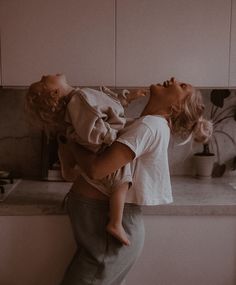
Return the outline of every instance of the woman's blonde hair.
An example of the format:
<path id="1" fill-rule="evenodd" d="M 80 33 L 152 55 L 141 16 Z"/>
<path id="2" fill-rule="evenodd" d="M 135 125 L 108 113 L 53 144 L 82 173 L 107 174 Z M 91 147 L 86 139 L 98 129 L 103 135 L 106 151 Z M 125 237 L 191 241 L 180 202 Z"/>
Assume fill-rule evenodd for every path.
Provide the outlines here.
<path id="1" fill-rule="evenodd" d="M 25 110 L 27 114 L 31 124 L 46 132 L 48 134 L 54 134 L 60 131 L 64 130 L 65 126 L 64 118 L 67 101 L 66 103 L 66 98 L 59 95 L 57 89 L 50 89 L 48 86 L 41 82 L 37 82 L 32 84 L 31 84 L 25 97 Z"/>
<path id="2" fill-rule="evenodd" d="M 200 91 L 193 88 L 192 94 L 188 94 L 182 102 L 177 106 L 172 106 L 172 108 L 169 120 L 170 126 L 173 133 L 185 139 L 190 140 L 192 137 L 196 142 L 203 143 L 207 143 L 212 135 L 213 130 L 213 126 L 212 122 L 204 118 L 203 119 L 203 114 L 205 107 L 203 103 L 202 95 L 201 95 Z"/>

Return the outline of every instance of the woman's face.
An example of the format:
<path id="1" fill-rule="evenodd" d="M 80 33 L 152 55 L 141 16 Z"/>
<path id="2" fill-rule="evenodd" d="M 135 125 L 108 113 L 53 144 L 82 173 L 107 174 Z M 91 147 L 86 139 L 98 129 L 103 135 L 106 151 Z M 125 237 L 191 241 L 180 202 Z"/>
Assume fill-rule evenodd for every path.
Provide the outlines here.
<path id="1" fill-rule="evenodd" d="M 174 78 L 169 79 L 171 80 L 167 80 L 162 83 L 164 84 L 151 85 L 150 88 L 150 93 L 154 98 L 158 100 L 158 105 L 162 104 L 164 108 L 165 107 L 169 107 L 174 105 L 178 105 L 185 97 L 193 93 L 193 87 L 189 84 L 181 82 L 179 82 Z"/>

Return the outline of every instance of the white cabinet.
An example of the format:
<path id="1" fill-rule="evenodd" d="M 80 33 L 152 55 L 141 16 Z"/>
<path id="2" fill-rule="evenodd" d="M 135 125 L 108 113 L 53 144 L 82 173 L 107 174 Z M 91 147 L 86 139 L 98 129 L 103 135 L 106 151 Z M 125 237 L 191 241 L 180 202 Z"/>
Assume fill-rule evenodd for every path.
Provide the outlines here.
<path id="1" fill-rule="evenodd" d="M 230 52 L 231 50 L 230 57 L 230 81 L 229 83 L 231 87 L 236 87 L 236 0 L 233 0 L 232 3 L 232 16 L 231 35 L 231 47 Z"/>
<path id="2" fill-rule="evenodd" d="M 64 272 L 69 264 L 76 250 L 76 244 L 74 239 L 70 221 L 68 216 L 62 215 L 31 215 L 27 216 L 0 216 L 0 225 L 1 229 L 0 234 L 1 249 L 0 260 L 0 285 L 56 285 L 61 284 Z"/>
<path id="3" fill-rule="evenodd" d="M 231 0 L 180 0 L 176 1 L 170 0 L 117 0 L 117 27 L 116 46 L 117 50 L 116 57 L 116 82 L 118 86 L 145 86 L 165 79 L 174 76 L 182 81 L 190 82 L 196 86 L 200 87 L 213 86 L 228 86 L 230 27 Z"/>
<path id="4" fill-rule="evenodd" d="M 235 216 L 158 216 L 152 215 L 150 216 L 144 216 L 146 235 L 144 248 L 141 255 L 136 263 L 128 274 L 126 281 L 126 285 L 224 285 L 236 285 L 236 229 Z"/>
<path id="5" fill-rule="evenodd" d="M 115 15 L 114 4 L 114 0 L 101 0 L 97 1 L 89 0 L 61 0 L 55 1 L 19 0 L 0 0 L 0 20 L 2 37 L 1 41 L 2 45 L 2 52 L 3 86 L 14 85 L 16 86 L 27 85 L 34 81 L 38 80 L 42 74 L 59 73 L 66 73 L 70 83 L 74 85 L 87 85 L 94 86 L 102 84 L 109 85 L 114 85 L 115 79 L 115 67 L 114 22 Z"/>
<path id="6" fill-rule="evenodd" d="M 141 255 L 127 276 L 125 285 L 235 285 L 236 267 L 236 235 L 235 216 L 161 216 L 151 215 L 144 217 L 146 232 L 145 244 Z M 63 215 L 57 216 L 47 215 L 49 216 L 0 216 L 0 224 L 1 228 L 0 235 L 1 248 L 0 261 L 0 284 L 23 285 L 41 284 L 46 285 L 58 285 L 76 249 L 76 245 L 70 223 L 69 218 Z"/>
<path id="7" fill-rule="evenodd" d="M 55 1 L 19 0 L 0 0 L 1 57 L 2 75 L 1 81 L 4 86 L 25 86 L 39 79 L 42 74 L 59 73 L 65 73 L 72 85 L 86 85 L 95 86 L 103 84 L 113 86 L 146 86 L 152 83 L 162 81 L 171 76 L 199 87 L 217 87 L 236 86 L 236 0 L 233 0 L 232 27 L 231 35 L 232 43 L 230 49 L 230 30 L 231 0 L 147 0 L 61 0 Z M 229 57 L 232 63 L 229 67 Z"/>

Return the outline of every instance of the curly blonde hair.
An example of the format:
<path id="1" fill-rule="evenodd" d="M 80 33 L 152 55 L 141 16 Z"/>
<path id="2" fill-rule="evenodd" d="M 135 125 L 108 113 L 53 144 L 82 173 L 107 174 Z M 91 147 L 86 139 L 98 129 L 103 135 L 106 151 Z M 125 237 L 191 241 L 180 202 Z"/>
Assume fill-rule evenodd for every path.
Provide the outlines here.
<path id="1" fill-rule="evenodd" d="M 51 89 L 45 84 L 41 82 L 37 82 L 32 84 L 31 84 L 25 97 L 25 110 L 27 114 L 31 124 L 46 132 L 48 134 L 54 134 L 65 129 L 65 125 L 64 118 L 67 102 L 65 97 L 59 95 L 57 89 Z"/>
<path id="2" fill-rule="evenodd" d="M 188 141 L 192 138 L 197 142 L 202 143 L 207 143 L 212 135 L 213 130 L 213 126 L 212 122 L 204 118 L 203 119 L 203 114 L 205 107 L 203 103 L 202 95 L 201 95 L 200 91 L 193 88 L 193 93 L 186 96 L 182 102 L 176 106 L 172 106 L 170 115 L 169 119 L 169 123 L 173 134 L 175 134 Z"/>

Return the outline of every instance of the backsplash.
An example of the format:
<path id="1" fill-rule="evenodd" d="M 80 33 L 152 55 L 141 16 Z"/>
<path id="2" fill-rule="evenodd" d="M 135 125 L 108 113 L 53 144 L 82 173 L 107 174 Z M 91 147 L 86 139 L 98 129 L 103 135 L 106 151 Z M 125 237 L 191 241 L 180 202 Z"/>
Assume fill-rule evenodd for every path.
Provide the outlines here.
<path id="1" fill-rule="evenodd" d="M 0 169 L 12 171 L 15 176 L 24 177 L 39 177 L 41 172 L 41 132 L 40 132 L 29 127 L 24 114 L 24 100 L 25 90 L 7 89 L 2 89 L 0 92 Z"/>
<path id="2" fill-rule="evenodd" d="M 24 114 L 24 101 L 25 89 L 0 89 L 0 169 L 4 169 L 13 172 L 15 176 L 38 178 L 42 176 L 42 133 L 28 124 Z M 202 145 L 195 143 L 189 143 L 183 146 L 178 146 L 178 143 L 172 138 L 170 142 L 169 153 L 170 171 L 172 175 L 194 175 L 195 172 L 193 164 L 193 154 L 202 150 Z M 220 151 L 219 163 L 226 163 L 227 169 L 226 175 L 230 174 L 229 170 L 233 159 L 236 155 L 236 146 L 225 136 L 219 134 L 218 138 Z M 145 105 L 148 98 L 141 98 L 130 105 L 126 110 L 127 116 L 133 117 L 137 117 L 140 113 Z M 220 127 L 225 130 L 236 140 L 236 121 L 228 119 Z M 201 90 L 203 95 L 206 106 L 206 114 L 209 114 L 211 106 L 210 101 L 210 89 Z M 229 99 L 225 100 L 226 104 L 236 105 L 236 91 L 233 90 Z"/>

